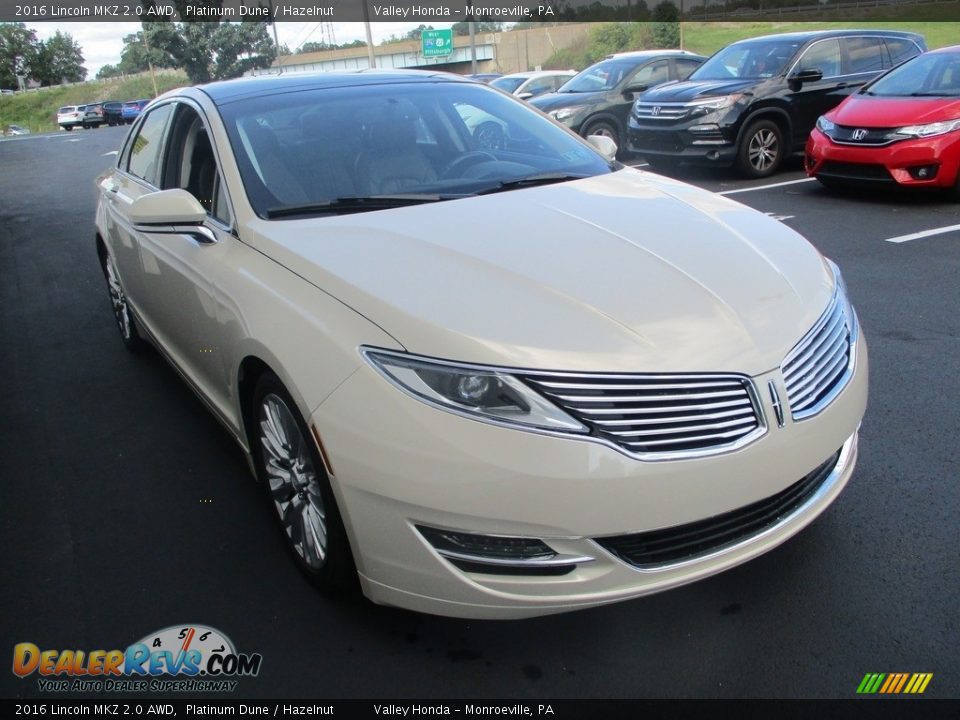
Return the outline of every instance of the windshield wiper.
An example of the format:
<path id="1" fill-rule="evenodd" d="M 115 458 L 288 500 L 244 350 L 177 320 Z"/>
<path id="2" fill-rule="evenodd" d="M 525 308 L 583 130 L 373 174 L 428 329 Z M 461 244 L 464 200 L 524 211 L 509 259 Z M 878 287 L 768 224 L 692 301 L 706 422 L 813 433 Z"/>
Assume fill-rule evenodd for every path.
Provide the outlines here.
<path id="1" fill-rule="evenodd" d="M 550 173 L 537 174 L 513 180 L 501 181 L 491 187 L 480 190 L 474 193 L 476 195 L 483 195 L 529 187 L 552 184 L 562 182 L 583 179 L 589 175 L 582 175 L 556 172 Z"/>
<path id="2" fill-rule="evenodd" d="M 939 92 L 914 92 L 909 94 L 910 97 L 955 97 L 958 95 L 955 93 Z"/>
<path id="3" fill-rule="evenodd" d="M 336 214 L 346 214 L 410 206 L 464 197 L 459 195 L 415 193 L 407 194 L 364 196 L 345 196 L 326 201 L 293 205 L 278 206 L 267 210 L 266 217 L 270 219 L 300 215 L 321 214 L 325 213 Z"/>

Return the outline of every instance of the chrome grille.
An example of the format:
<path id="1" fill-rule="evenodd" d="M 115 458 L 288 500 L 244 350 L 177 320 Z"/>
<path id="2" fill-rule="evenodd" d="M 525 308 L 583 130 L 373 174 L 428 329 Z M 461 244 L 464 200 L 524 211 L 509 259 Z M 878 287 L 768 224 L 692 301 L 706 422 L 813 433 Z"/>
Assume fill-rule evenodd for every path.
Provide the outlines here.
<path id="1" fill-rule="evenodd" d="M 742 375 L 586 375 L 558 374 L 523 375 L 522 379 L 564 410 L 588 426 L 594 435 L 647 459 L 674 458 L 678 456 L 711 454 L 744 444 L 763 432 L 765 427 L 760 418 L 751 381 Z"/>
<path id="2" fill-rule="evenodd" d="M 847 316 L 846 304 L 840 295 L 835 294 L 828 308 L 811 330 L 788 355 L 781 366 L 793 419 L 800 420 L 818 413 L 843 388 L 851 375 L 852 345 L 854 335 L 853 318 Z"/>
<path id="3" fill-rule="evenodd" d="M 670 104 L 644 103 L 640 102 L 635 105 L 635 117 L 643 119 L 664 120 L 677 120 L 687 115 L 690 108 L 687 104 Z"/>

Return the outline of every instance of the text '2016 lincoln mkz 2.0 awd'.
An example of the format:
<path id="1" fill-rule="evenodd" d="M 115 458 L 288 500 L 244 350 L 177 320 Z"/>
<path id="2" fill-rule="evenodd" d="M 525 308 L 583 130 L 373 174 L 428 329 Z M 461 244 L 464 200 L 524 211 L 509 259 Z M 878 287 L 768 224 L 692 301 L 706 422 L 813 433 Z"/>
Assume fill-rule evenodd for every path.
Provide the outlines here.
<path id="1" fill-rule="evenodd" d="M 593 606 L 656 592 L 717 573 L 766 552 L 800 531 L 831 504 L 852 475 L 867 394 L 867 351 L 838 268 L 787 226 L 728 199 L 617 163 L 609 138 L 582 139 L 515 99 L 486 86 L 443 74 L 368 72 L 245 79 L 174 91 L 148 105 L 134 125 L 115 166 L 98 180 L 97 248 L 123 342 L 134 351 L 147 339 L 172 363 L 242 447 L 267 493 L 298 566 L 323 589 L 360 585 L 372 601 L 433 613 L 470 617 L 522 617 Z M 503 143 L 483 149 L 471 127 L 480 116 L 503 128 Z"/>

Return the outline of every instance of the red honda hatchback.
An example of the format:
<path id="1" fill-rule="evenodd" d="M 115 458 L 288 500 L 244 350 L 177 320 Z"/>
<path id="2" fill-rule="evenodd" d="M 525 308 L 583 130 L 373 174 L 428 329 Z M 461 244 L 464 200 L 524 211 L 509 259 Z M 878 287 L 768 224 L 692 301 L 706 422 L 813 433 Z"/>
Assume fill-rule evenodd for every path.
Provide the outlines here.
<path id="1" fill-rule="evenodd" d="M 819 118 L 807 141 L 805 164 L 807 173 L 828 186 L 847 184 L 878 186 L 931 187 L 947 189 L 960 200 L 960 46 L 952 46 L 920 55 L 894 68 L 846 99 L 834 109 Z"/>

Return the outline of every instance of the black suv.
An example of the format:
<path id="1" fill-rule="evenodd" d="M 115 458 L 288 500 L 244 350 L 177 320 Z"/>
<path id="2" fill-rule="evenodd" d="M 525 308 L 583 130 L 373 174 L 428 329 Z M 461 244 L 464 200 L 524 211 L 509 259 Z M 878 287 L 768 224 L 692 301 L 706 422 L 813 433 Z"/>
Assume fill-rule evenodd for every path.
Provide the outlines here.
<path id="1" fill-rule="evenodd" d="M 704 61 L 705 57 L 682 51 L 658 50 L 617 53 L 587 68 L 569 80 L 555 92 L 530 99 L 530 104 L 544 112 L 582 136 L 594 134 L 610 137 L 621 149 L 628 116 L 636 94 L 664 82 L 685 78 Z"/>
<path id="2" fill-rule="evenodd" d="M 107 101 L 103 103 L 103 117 L 109 126 L 115 126 L 123 123 L 122 114 L 122 103 L 115 101 Z"/>
<path id="3" fill-rule="evenodd" d="M 654 168 L 668 169 L 682 162 L 715 165 L 736 165 L 747 177 L 764 177 L 774 173 L 787 153 L 801 151 L 818 117 L 840 103 L 845 97 L 882 72 L 927 50 L 923 36 L 914 33 L 879 30 L 836 30 L 772 35 L 736 42 L 714 54 L 684 82 L 666 84 L 643 94 L 633 106 L 628 125 L 628 148 L 642 155 Z"/>

